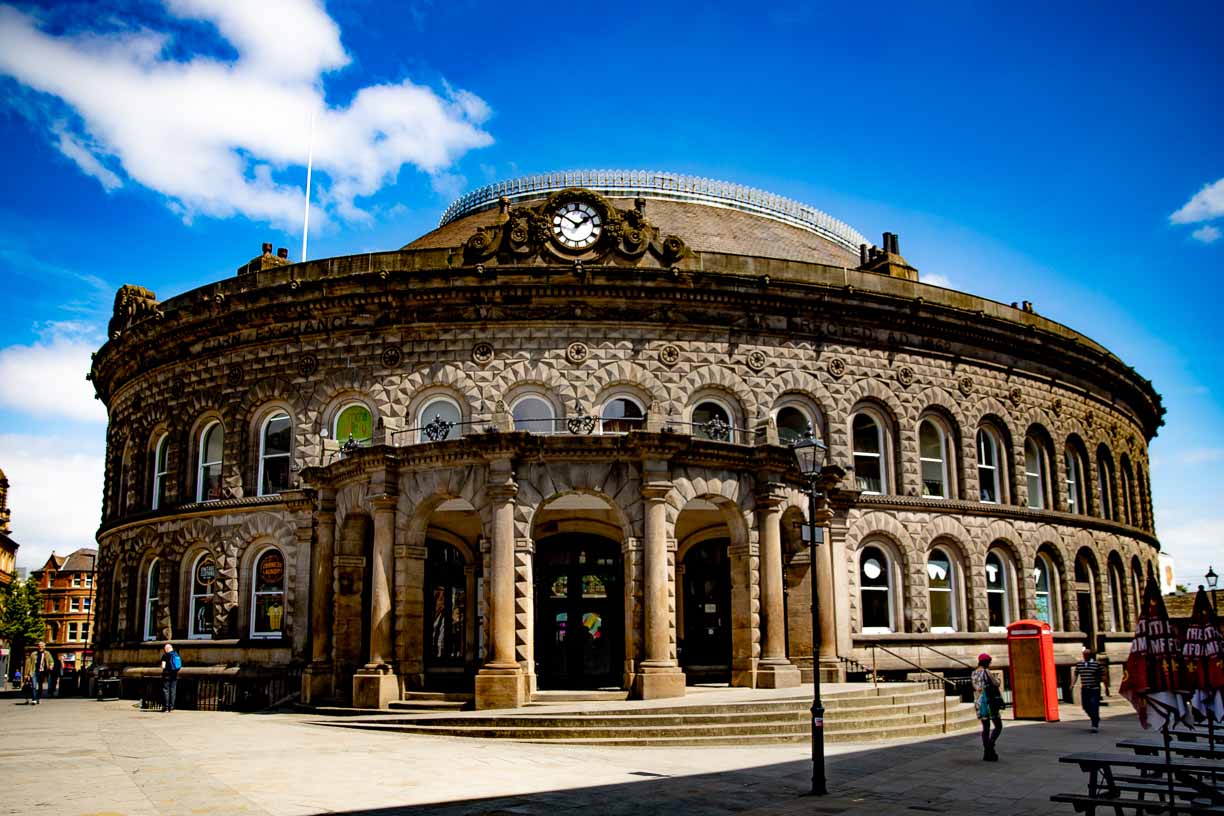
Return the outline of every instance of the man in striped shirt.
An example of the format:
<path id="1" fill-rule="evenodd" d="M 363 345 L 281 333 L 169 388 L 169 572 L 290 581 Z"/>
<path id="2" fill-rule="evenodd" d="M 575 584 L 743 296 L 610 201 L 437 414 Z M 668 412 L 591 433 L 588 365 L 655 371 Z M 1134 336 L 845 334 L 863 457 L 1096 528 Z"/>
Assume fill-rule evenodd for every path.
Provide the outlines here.
<path id="1" fill-rule="evenodd" d="M 1102 682 L 1104 682 L 1106 696 L 1109 695 L 1108 680 L 1100 663 L 1095 660 L 1094 652 L 1085 646 L 1082 652 L 1083 660 L 1076 665 L 1074 672 L 1074 682 L 1078 681 L 1081 685 L 1081 700 L 1082 708 L 1091 720 L 1093 734 L 1099 731 L 1099 712 Z"/>

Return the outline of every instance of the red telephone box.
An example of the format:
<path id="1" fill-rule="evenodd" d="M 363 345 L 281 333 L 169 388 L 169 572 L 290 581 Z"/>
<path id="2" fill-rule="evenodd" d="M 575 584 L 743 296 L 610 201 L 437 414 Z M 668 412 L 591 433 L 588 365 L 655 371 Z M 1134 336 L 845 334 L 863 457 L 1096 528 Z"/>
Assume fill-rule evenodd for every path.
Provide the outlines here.
<path id="1" fill-rule="evenodd" d="M 1007 638 L 1009 657 L 1013 715 L 1015 719 L 1043 719 L 1050 722 L 1059 720 L 1056 675 L 1053 653 L 1052 629 L 1049 624 L 1038 620 L 1020 620 L 1007 625 Z"/>

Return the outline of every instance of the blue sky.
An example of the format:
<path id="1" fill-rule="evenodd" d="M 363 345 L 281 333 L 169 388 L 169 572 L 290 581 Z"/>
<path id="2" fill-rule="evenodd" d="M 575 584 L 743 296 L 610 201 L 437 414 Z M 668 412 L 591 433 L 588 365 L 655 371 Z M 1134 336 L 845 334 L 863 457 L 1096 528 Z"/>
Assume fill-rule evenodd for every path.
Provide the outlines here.
<path id="1" fill-rule="evenodd" d="M 0 465 L 10 476 L 19 563 L 36 567 L 49 553 L 91 544 L 98 517 L 104 415 L 83 378 L 119 285 L 138 282 L 164 298 L 233 273 L 267 239 L 298 256 L 308 126 L 314 111 L 317 207 L 312 211 L 311 257 L 396 248 L 430 228 L 453 195 L 488 181 L 531 172 L 588 167 L 663 169 L 747 183 L 811 203 L 872 236 L 892 230 L 925 279 L 1005 302 L 1031 299 L 1037 310 L 1102 342 L 1155 383 L 1170 411 L 1152 450 L 1157 528 L 1185 584 L 1224 562 L 1224 496 L 1219 309 L 1224 303 L 1216 283 L 1224 255 L 1224 51 L 1217 42 L 1218 4 L 1185 2 L 1151 9 L 1102 4 L 939 4 L 935 7 L 772 4 L 759 11 L 650 4 L 318 3 L 309 0 L 112 2 L 0 5 L 0 138 L 7 176 L 0 198 L 0 409 Z M 73 509 L 53 512 L 51 502 L 67 491 Z"/>

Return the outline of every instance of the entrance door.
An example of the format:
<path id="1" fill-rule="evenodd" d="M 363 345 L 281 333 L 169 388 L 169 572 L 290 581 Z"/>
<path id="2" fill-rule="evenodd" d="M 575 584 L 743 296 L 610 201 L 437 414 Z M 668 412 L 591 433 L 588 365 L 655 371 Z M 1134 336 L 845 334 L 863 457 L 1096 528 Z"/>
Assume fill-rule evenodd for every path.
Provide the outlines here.
<path id="1" fill-rule="evenodd" d="M 690 682 L 729 682 L 731 673 L 731 582 L 727 539 L 715 539 L 693 546 L 684 557 L 683 590 L 684 616 L 683 638 L 679 651 L 681 664 Z"/>
<path id="2" fill-rule="evenodd" d="M 536 629 L 535 652 L 539 685 L 543 688 L 594 688 L 620 685 L 622 681 L 624 626 L 622 569 L 619 546 L 612 541 L 590 536 L 558 536 L 539 542 L 535 556 L 536 596 Z"/>

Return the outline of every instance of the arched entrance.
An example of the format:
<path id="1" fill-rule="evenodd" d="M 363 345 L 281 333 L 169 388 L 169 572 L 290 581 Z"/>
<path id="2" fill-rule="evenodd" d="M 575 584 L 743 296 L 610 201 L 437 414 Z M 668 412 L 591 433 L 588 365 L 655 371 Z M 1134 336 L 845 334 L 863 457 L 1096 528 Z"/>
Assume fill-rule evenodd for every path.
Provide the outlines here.
<path id="1" fill-rule="evenodd" d="M 536 630 L 535 635 L 535 658 L 538 683 L 541 688 L 595 688 L 621 685 L 624 649 L 624 603 L 623 570 L 619 543 L 601 536 L 585 533 L 564 533 L 538 541 L 534 561 Z"/>
<path id="2" fill-rule="evenodd" d="M 1093 649 L 1097 648 L 1097 637 L 1099 629 L 1097 614 L 1097 584 L 1096 565 L 1088 551 L 1081 549 L 1074 562 L 1075 592 L 1080 628 L 1086 635 L 1086 643 Z"/>
<path id="3" fill-rule="evenodd" d="M 704 541 L 689 548 L 682 561 L 682 621 L 679 660 L 689 682 L 729 682 L 731 677 L 732 639 L 731 598 L 731 571 L 728 553 L 729 541 L 723 537 Z"/>
<path id="4" fill-rule="evenodd" d="M 455 547 L 443 541 L 428 540 L 425 569 L 424 666 L 428 685 L 441 687 L 452 686 L 461 687 L 465 673 L 468 639 L 468 607 L 469 593 L 467 564 L 462 553 Z"/>

